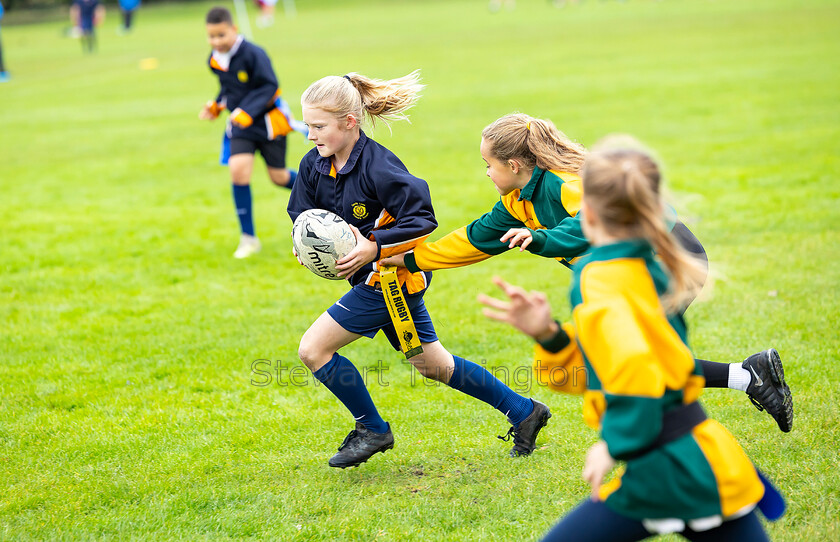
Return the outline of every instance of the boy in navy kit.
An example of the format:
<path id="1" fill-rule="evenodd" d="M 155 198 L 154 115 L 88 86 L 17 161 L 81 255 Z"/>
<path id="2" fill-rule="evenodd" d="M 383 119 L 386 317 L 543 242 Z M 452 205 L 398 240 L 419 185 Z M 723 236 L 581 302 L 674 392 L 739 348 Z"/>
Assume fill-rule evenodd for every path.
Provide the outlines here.
<path id="1" fill-rule="evenodd" d="M 263 49 L 247 41 L 238 33 L 229 10 L 215 6 L 206 15 L 206 28 L 212 51 L 208 61 L 211 71 L 219 77 L 221 89 L 216 99 L 205 104 L 198 116 L 202 120 L 214 120 L 225 107 L 231 112 L 227 123 L 222 151 L 221 164 L 229 166 L 233 188 L 233 197 L 241 229 L 240 243 L 234 254 L 235 258 L 247 258 L 260 250 L 261 246 L 254 230 L 250 181 L 254 163 L 254 154 L 258 150 L 265 161 L 270 179 L 276 185 L 291 188 L 297 175 L 297 171 L 286 168 L 286 135 L 294 129 L 289 109 L 280 97 L 281 92 L 269 58 Z"/>
<path id="2" fill-rule="evenodd" d="M 96 46 L 95 27 L 101 23 L 104 18 L 105 12 L 104 6 L 97 0 L 74 0 L 71 9 L 71 17 L 75 26 L 80 30 L 82 40 L 83 48 L 86 52 L 91 53 L 95 50 Z"/>

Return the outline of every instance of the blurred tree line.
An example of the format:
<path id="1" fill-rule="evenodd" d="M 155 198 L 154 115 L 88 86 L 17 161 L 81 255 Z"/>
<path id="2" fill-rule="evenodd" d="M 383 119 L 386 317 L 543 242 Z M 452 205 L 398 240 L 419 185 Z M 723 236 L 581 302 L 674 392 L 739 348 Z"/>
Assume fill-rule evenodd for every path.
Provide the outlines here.
<path id="1" fill-rule="evenodd" d="M 6 11 L 23 10 L 46 10 L 58 8 L 68 8 L 72 4 L 72 0 L 0 0 Z M 99 0 L 107 6 L 119 4 L 117 0 Z M 143 4 L 160 3 L 168 0 L 143 0 Z"/>

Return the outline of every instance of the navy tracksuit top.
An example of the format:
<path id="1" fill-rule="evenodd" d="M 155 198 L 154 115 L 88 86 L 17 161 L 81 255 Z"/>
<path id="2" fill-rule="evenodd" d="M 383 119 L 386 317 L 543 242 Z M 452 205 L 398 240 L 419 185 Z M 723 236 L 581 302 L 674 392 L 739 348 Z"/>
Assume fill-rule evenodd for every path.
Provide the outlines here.
<path id="1" fill-rule="evenodd" d="M 315 208 L 331 211 L 359 229 L 361 234 L 376 242 L 379 249 L 377 260 L 412 249 L 430 234 L 437 226 L 428 185 L 425 181 L 412 175 L 396 155 L 369 137 L 362 130 L 347 162 L 340 171 L 336 172 L 329 157 L 322 157 L 314 147 L 301 160 L 297 179 L 291 193 L 287 210 L 293 222 L 302 211 Z M 431 280 L 431 272 L 413 273 L 401 268 L 399 277 L 410 293 L 421 291 Z M 373 286 L 379 281 L 375 260 L 355 273 L 349 282 L 354 285 L 364 283 Z"/>
<path id="2" fill-rule="evenodd" d="M 241 138 L 259 141 L 270 139 L 266 116 L 269 111 L 275 108 L 275 99 L 279 92 L 279 85 L 267 53 L 260 47 L 242 39 L 233 53 L 227 71 L 218 64 L 211 53 L 208 63 L 212 72 L 218 76 L 221 88 L 215 101 L 232 112 L 238 107 L 253 120 L 253 124 L 245 129 L 232 124 L 228 135 L 233 138 Z"/>

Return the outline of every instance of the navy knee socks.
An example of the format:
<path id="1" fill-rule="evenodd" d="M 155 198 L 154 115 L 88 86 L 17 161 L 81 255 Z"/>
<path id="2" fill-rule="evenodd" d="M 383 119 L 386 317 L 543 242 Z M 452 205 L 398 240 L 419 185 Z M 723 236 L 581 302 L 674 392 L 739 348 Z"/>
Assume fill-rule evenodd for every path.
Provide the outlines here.
<path id="1" fill-rule="evenodd" d="M 335 352 L 329 362 L 312 374 L 321 382 L 340 400 L 351 413 L 356 421 L 363 424 L 366 428 L 377 433 L 384 433 L 388 431 L 388 425 L 380 416 L 372 400 L 361 375 L 354 365 L 346 358 Z"/>

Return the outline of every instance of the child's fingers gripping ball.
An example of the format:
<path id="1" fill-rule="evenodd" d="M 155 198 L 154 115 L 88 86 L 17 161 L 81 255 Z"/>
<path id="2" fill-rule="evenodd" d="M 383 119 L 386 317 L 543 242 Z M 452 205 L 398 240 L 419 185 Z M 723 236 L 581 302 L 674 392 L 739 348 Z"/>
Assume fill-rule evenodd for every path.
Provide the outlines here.
<path id="1" fill-rule="evenodd" d="M 293 245 L 292 252 L 296 259 L 298 263 L 302 266 L 304 265 L 297 253 L 297 252 Z"/>
<path id="2" fill-rule="evenodd" d="M 298 216 L 293 225 L 292 234 L 294 250 L 300 262 L 311 271 L 320 277 L 332 280 L 342 280 L 336 269 L 336 262 L 351 252 L 356 245 L 356 237 L 347 222 L 332 212 L 321 209 L 309 209 Z"/>

